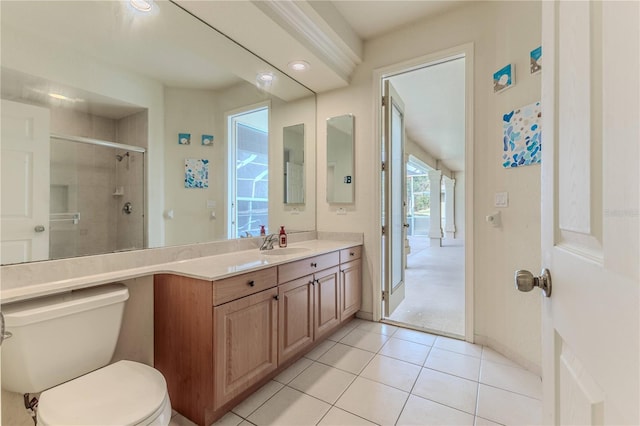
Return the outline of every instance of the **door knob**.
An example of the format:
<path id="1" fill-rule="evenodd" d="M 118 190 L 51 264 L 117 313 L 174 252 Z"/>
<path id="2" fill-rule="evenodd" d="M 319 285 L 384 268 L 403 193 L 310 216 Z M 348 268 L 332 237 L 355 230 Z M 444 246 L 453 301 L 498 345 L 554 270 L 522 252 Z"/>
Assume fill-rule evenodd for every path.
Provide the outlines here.
<path id="1" fill-rule="evenodd" d="M 540 287 L 546 297 L 550 297 L 552 289 L 552 285 L 550 271 L 545 268 L 539 277 L 535 277 L 532 273 L 526 270 L 518 270 L 515 274 L 515 283 L 517 289 L 523 292 L 529 292 L 535 287 Z"/>
<path id="2" fill-rule="evenodd" d="M 409 228 L 410 226 L 410 224 L 408 223 L 406 223 L 402 225 L 406 228 Z"/>
<path id="3" fill-rule="evenodd" d="M 45 231 L 45 227 L 42 225 L 38 225 L 34 227 L 34 231 L 40 233 L 40 232 L 44 232 Z"/>

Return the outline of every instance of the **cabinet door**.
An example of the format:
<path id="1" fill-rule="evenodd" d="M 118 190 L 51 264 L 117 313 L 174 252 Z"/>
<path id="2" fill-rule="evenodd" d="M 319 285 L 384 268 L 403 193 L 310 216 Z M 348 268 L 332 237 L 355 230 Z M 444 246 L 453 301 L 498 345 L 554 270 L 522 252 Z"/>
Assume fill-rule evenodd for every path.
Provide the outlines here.
<path id="1" fill-rule="evenodd" d="M 318 272 L 314 274 L 315 282 L 315 312 L 314 337 L 316 340 L 334 329 L 340 322 L 339 285 L 339 274 L 340 270 L 338 266 Z"/>
<path id="2" fill-rule="evenodd" d="M 356 260 L 351 262 L 341 265 L 341 290 L 340 295 L 341 317 L 341 321 L 343 321 L 358 311 L 361 306 L 361 296 L 362 292 L 361 287 L 361 260 Z"/>
<path id="3" fill-rule="evenodd" d="M 214 308 L 214 333 L 213 337 L 215 358 L 214 365 L 215 389 L 214 404 L 217 409 L 277 368 L 277 287 L 268 290 L 221 305 Z"/>
<path id="4" fill-rule="evenodd" d="M 278 302 L 279 306 L 278 362 L 281 363 L 296 354 L 306 346 L 312 343 L 313 339 L 313 276 L 310 275 L 305 277 L 280 285 L 278 290 L 279 298 Z"/>

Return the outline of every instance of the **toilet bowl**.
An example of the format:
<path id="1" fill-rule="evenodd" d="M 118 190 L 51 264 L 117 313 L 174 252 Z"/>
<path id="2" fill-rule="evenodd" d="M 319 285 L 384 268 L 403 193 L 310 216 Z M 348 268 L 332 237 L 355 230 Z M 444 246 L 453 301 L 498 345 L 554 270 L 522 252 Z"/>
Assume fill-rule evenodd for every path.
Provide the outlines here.
<path id="1" fill-rule="evenodd" d="M 109 284 L 2 305 L 6 329 L 13 335 L 2 344 L 2 389 L 23 394 L 41 392 L 36 412 L 38 425 L 169 425 L 172 412 L 165 379 L 159 371 L 145 364 L 126 360 L 111 363 L 119 336 L 125 303 L 129 297 L 128 288 L 121 284 Z"/>
<path id="2" fill-rule="evenodd" d="M 38 425 L 166 425 L 170 422 L 172 411 L 164 377 L 156 370 L 146 365 L 130 361 L 120 361 L 45 391 L 40 395 L 37 415 Z"/>

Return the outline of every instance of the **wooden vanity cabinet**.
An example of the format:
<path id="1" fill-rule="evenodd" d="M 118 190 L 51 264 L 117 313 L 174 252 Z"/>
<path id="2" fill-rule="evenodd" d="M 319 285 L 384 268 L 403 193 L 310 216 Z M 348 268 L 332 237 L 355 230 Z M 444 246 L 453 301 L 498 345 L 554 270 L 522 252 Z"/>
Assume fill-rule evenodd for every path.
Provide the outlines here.
<path id="1" fill-rule="evenodd" d="M 341 276 L 340 297 L 340 313 L 343 320 L 358 312 L 361 308 L 362 296 L 362 268 L 361 264 L 362 246 L 357 246 L 346 249 L 340 250 L 340 272 Z"/>
<path id="2" fill-rule="evenodd" d="M 154 278 L 154 366 L 165 376 L 173 408 L 199 425 L 209 425 L 282 369 L 288 366 L 360 309 L 361 301 L 361 247 L 357 247 L 312 257 L 215 281 L 208 281 L 169 274 L 158 274 Z"/>
<path id="3" fill-rule="evenodd" d="M 276 287 L 218 306 L 214 307 L 214 331 L 213 335 L 214 359 L 214 408 L 218 409 L 276 369 L 278 362 L 277 356 L 278 316 L 278 297 Z"/>

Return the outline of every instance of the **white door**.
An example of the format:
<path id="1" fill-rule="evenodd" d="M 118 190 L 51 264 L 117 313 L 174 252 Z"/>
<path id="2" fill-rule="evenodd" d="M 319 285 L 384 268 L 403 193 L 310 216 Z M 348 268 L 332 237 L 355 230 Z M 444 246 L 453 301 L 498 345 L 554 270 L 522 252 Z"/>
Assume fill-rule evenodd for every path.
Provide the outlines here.
<path id="1" fill-rule="evenodd" d="M 384 176 L 385 210 L 384 214 L 385 220 L 384 253 L 386 277 L 384 281 L 385 293 L 385 316 L 389 317 L 397 307 L 404 300 L 405 292 L 405 260 L 404 253 L 406 206 L 406 164 L 404 160 L 405 129 L 404 122 L 404 104 L 389 81 L 385 79 L 384 84 L 385 107 L 384 105 L 385 147 L 386 156 Z"/>
<path id="2" fill-rule="evenodd" d="M 0 211 L 1 231 L 0 263 L 5 264 L 48 259 L 49 251 L 49 187 L 50 173 L 49 156 L 50 150 L 49 127 L 49 109 L 2 100 L 1 129 L 1 207 Z"/>
<path id="3" fill-rule="evenodd" d="M 640 2 L 543 2 L 543 46 L 544 62 L 542 74 L 543 136 L 542 181 L 542 264 L 550 269 L 553 287 L 551 296 L 543 301 L 543 406 L 545 424 L 580 425 L 604 424 L 611 425 L 640 425 L 640 343 L 639 339 L 640 235 L 639 190 L 640 130 L 640 70 L 638 57 L 640 52 Z"/>

